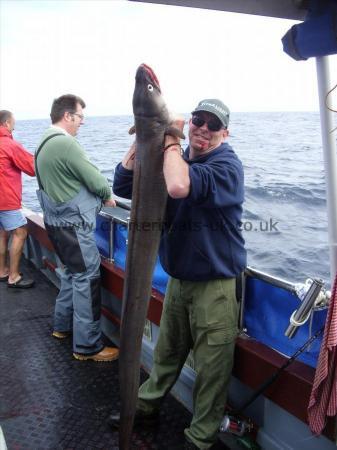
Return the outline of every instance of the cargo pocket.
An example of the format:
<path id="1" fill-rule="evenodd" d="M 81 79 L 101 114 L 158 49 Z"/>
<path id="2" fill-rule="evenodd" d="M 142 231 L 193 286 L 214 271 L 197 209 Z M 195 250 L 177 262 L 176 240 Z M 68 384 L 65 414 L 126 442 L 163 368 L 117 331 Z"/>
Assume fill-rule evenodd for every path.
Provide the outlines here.
<path id="1" fill-rule="evenodd" d="M 209 330 L 207 333 L 207 342 L 209 346 L 211 346 L 222 345 L 231 343 L 236 339 L 238 332 L 237 327 L 232 327 L 234 328 L 224 329 L 217 329 Z"/>
<path id="2" fill-rule="evenodd" d="M 226 330 L 235 329 L 237 325 L 238 315 L 238 307 L 234 292 L 235 285 L 234 280 L 232 281 L 218 279 L 213 281 L 211 286 L 211 290 L 201 308 L 205 308 L 206 322 L 207 326 L 213 329 L 221 329 Z"/>

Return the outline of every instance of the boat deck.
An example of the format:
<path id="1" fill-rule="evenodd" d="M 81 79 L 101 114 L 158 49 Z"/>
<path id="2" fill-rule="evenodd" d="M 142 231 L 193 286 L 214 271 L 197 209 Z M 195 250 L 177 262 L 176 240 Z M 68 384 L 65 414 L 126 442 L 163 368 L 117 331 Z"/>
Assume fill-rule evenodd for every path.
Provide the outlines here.
<path id="1" fill-rule="evenodd" d="M 91 361 L 78 361 L 73 359 L 71 340 L 58 341 L 51 337 L 52 328 L 53 308 L 58 289 L 29 263 L 22 260 L 22 271 L 36 280 L 36 287 L 26 290 L 7 289 L 6 283 L 0 283 L 0 347 L 0 422 L 8 450 L 84 449 L 88 450 L 107 449 L 118 449 L 118 432 L 113 432 L 106 423 L 108 415 L 119 410 L 118 361 L 98 363 Z M 171 396 L 167 397 L 161 411 L 161 419 L 159 427 L 153 433 L 147 430 L 133 431 L 133 449 L 182 449 L 184 439 L 183 430 L 189 423 L 191 416 L 189 412 Z M 141 379 L 145 379 L 146 375 L 142 370 Z M 1 432 L 0 428 L 0 446 L 1 450 Z"/>

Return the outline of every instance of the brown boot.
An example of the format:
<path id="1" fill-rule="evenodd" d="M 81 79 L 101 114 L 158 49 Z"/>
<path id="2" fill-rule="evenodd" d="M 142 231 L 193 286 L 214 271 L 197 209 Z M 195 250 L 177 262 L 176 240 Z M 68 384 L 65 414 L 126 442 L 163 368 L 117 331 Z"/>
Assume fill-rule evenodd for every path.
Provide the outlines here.
<path id="1" fill-rule="evenodd" d="M 59 340 L 65 339 L 71 335 L 71 332 L 69 331 L 63 332 L 54 330 L 52 333 L 52 337 L 53 337 Z"/>
<path id="2" fill-rule="evenodd" d="M 104 347 L 99 353 L 91 355 L 80 354 L 78 353 L 73 353 L 74 358 L 78 360 L 82 360 L 105 361 L 112 361 L 118 358 L 119 354 L 119 350 L 117 348 L 111 347 Z"/>

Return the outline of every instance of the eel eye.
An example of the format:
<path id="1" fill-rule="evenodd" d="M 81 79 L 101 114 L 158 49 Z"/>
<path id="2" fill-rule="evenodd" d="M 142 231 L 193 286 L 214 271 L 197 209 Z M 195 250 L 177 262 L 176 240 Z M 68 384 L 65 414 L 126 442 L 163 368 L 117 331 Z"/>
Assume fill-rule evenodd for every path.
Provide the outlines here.
<path id="1" fill-rule="evenodd" d="M 150 84 L 149 83 L 147 87 L 150 92 L 152 92 L 154 88 L 152 88 L 154 87 Z"/>

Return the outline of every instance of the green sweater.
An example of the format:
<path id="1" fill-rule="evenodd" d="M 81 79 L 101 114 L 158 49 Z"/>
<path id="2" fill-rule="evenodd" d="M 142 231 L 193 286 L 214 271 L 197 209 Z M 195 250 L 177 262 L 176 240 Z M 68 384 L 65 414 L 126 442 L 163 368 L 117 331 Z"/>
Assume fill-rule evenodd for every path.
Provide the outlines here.
<path id="1" fill-rule="evenodd" d="M 52 137 L 42 148 L 35 163 L 38 170 L 44 191 L 57 203 L 67 201 L 74 197 L 80 190 L 81 186 L 85 186 L 89 191 L 105 200 L 111 198 L 111 189 L 107 180 L 89 160 L 84 150 L 74 137 L 68 135 Z M 49 136 L 61 132 L 51 126 L 43 136 L 39 144 Z"/>

